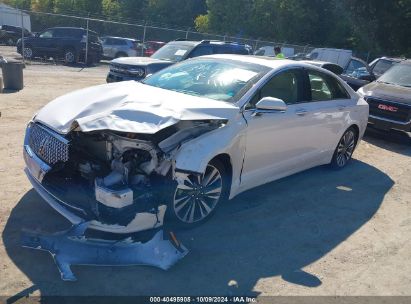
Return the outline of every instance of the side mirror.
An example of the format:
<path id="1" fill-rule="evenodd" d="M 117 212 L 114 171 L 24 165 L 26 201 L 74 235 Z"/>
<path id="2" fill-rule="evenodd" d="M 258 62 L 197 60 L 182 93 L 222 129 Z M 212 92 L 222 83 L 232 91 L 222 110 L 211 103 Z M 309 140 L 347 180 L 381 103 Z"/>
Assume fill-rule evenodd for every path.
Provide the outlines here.
<path id="1" fill-rule="evenodd" d="M 259 101 L 257 102 L 256 106 L 257 112 L 282 112 L 286 111 L 287 107 L 287 106 L 283 100 L 277 98 L 271 97 L 264 97 Z"/>

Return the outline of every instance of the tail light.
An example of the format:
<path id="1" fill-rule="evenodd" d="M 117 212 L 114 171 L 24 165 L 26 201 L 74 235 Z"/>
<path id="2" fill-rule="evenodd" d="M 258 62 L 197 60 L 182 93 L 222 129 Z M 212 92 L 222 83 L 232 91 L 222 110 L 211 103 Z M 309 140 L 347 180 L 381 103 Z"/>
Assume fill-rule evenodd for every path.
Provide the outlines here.
<path id="1" fill-rule="evenodd" d="M 138 44 L 134 42 L 133 42 L 131 46 L 131 50 L 132 49 L 137 51 L 138 49 Z"/>

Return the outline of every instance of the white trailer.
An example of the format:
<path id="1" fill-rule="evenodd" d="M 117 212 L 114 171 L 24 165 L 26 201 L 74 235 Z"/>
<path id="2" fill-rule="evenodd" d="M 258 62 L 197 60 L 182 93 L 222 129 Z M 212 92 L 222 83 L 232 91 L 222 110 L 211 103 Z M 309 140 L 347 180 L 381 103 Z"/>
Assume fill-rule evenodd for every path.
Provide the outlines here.
<path id="1" fill-rule="evenodd" d="M 0 2 L 0 26 L 3 25 L 8 25 L 22 27 L 22 20 L 23 22 L 23 28 L 28 29 L 26 30 L 31 31 L 31 24 L 30 15 L 12 7 L 4 4 Z M 23 14 L 23 19 L 22 17 Z"/>

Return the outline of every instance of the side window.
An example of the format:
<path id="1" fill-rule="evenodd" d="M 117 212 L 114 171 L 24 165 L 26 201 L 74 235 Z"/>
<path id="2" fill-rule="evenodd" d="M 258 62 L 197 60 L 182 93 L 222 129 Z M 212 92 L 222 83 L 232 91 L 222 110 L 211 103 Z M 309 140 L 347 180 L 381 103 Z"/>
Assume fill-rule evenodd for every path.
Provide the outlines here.
<path id="1" fill-rule="evenodd" d="M 213 50 L 212 46 L 198 46 L 191 52 L 189 56 L 190 58 L 195 57 L 207 55 L 209 55 L 213 54 Z"/>
<path id="2" fill-rule="evenodd" d="M 40 38 L 52 38 L 53 36 L 53 30 L 48 30 L 44 32 L 39 35 Z"/>
<path id="3" fill-rule="evenodd" d="M 126 45 L 126 41 L 121 39 L 113 39 L 112 38 L 113 42 L 112 44 L 117 46 Z"/>
<path id="4" fill-rule="evenodd" d="M 68 32 L 67 34 L 66 30 L 62 29 L 55 29 L 53 33 L 53 38 L 63 38 L 68 36 Z"/>
<path id="5" fill-rule="evenodd" d="M 347 99 L 351 97 L 349 95 L 344 88 L 338 81 L 338 80 L 333 78 L 332 76 L 315 71 L 308 71 L 311 93 L 311 101 L 324 101 L 336 99 Z"/>
<path id="6" fill-rule="evenodd" d="M 318 73 L 319 72 L 308 71 L 309 80 L 310 84 L 311 92 L 311 100 L 314 101 L 320 101 L 331 100 L 332 98 L 331 90 L 326 80 L 326 75 Z"/>
<path id="7" fill-rule="evenodd" d="M 348 75 L 352 74 L 357 70 L 361 68 L 365 68 L 365 70 L 367 69 L 365 65 L 360 61 L 353 59 L 351 59 L 344 73 Z"/>
<path id="8" fill-rule="evenodd" d="M 301 70 L 288 70 L 276 75 L 266 83 L 250 101 L 248 108 L 254 107 L 259 100 L 264 97 L 273 97 L 278 98 L 282 100 L 287 104 L 293 104 L 302 101 L 302 94 L 303 86 L 302 79 L 303 79 Z"/>

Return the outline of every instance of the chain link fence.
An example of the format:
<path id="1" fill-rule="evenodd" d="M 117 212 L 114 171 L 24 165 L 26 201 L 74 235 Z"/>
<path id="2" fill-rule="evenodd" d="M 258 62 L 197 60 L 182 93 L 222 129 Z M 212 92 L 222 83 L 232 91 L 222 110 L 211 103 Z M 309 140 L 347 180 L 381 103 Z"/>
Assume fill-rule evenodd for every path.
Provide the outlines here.
<path id="1" fill-rule="evenodd" d="M 44 38 L 44 50 L 54 45 L 46 45 L 47 38 L 53 38 L 47 34 L 47 29 L 54 27 L 72 27 L 83 28 L 88 38 L 83 40 L 85 43 L 85 50 L 77 58 L 79 62 L 86 63 L 90 61 L 90 58 L 93 54 L 91 48 L 94 36 L 98 36 L 100 39 L 106 37 L 121 37 L 134 39 L 136 42 L 134 46 L 136 56 L 146 56 L 150 54 L 147 50 L 152 42 L 162 42 L 166 43 L 173 40 L 182 39 L 198 41 L 203 40 L 215 40 L 235 42 L 249 45 L 255 51 L 261 48 L 273 49 L 276 46 L 281 46 L 286 56 L 309 53 L 314 47 L 307 45 L 298 45 L 281 42 L 247 38 L 238 36 L 205 33 L 201 33 L 191 28 L 173 28 L 155 24 L 142 22 L 133 22 L 126 20 L 111 20 L 99 18 L 90 14 L 87 16 L 77 16 L 65 14 L 60 14 L 29 11 L 25 10 L 9 9 L 7 22 L 12 23 L 16 28 L 14 35 L 13 41 L 4 39 L 4 31 L 0 31 L 0 55 L 7 57 L 8 54 L 16 59 L 23 60 L 31 64 L 40 63 L 53 63 L 58 64 L 68 62 L 63 54 L 54 58 L 47 56 L 35 56 L 27 43 L 23 37 L 39 35 Z M 2 20 L 0 10 L 0 25 L 5 25 L 6 20 Z M 10 45 L 5 49 L 3 45 Z M 103 43 L 103 48 L 108 47 Z"/>

